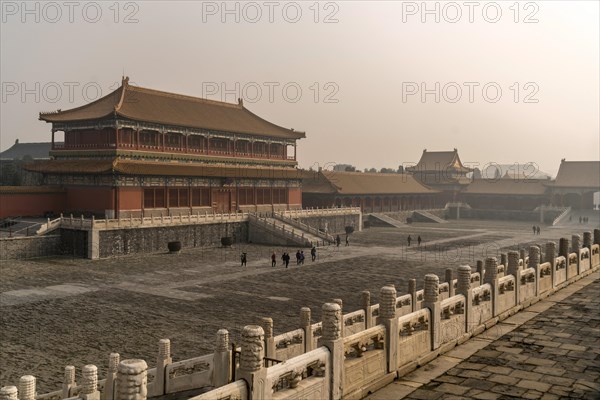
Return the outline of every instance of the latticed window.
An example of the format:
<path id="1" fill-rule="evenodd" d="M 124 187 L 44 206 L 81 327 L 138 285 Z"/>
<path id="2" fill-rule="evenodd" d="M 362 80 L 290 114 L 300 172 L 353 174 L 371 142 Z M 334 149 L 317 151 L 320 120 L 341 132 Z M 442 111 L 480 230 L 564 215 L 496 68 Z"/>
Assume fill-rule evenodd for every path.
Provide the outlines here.
<path id="1" fill-rule="evenodd" d="M 169 207 L 189 207 L 189 189 L 185 188 L 170 188 L 169 191 Z"/>
<path id="2" fill-rule="evenodd" d="M 192 207 L 210 206 L 210 189 L 206 188 L 193 188 L 192 191 Z"/>
<path id="3" fill-rule="evenodd" d="M 273 191 L 273 203 L 276 204 L 286 204 L 287 202 L 287 190 L 284 188 L 274 188 Z"/>
<path id="4" fill-rule="evenodd" d="M 271 189 L 269 188 L 257 188 L 256 191 L 256 204 L 271 204 Z"/>
<path id="5" fill-rule="evenodd" d="M 165 208 L 165 190 L 161 188 L 148 188 L 144 190 L 144 208 Z"/>
<path id="6" fill-rule="evenodd" d="M 240 187 L 238 197 L 239 195 L 239 204 L 242 205 L 253 205 L 254 203 L 254 192 L 253 188 L 241 188 Z"/>

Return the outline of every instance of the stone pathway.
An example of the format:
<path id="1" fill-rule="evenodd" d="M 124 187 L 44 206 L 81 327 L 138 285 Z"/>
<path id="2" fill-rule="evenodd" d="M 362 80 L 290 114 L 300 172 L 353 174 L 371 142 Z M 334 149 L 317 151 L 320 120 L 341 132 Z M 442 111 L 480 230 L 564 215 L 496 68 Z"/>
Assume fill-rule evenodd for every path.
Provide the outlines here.
<path id="1" fill-rule="evenodd" d="M 420 399 L 554 399 L 569 398 L 600 399 L 600 278 L 600 274 L 596 272 L 496 325 L 492 328 L 370 396 L 369 400 Z"/>

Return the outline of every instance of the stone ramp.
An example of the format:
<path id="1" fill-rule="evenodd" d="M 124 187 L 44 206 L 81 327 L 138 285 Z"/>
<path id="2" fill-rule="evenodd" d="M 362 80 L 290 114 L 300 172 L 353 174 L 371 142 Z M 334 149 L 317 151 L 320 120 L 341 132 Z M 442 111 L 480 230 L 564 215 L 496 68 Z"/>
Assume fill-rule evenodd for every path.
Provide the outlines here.
<path id="1" fill-rule="evenodd" d="M 319 240 L 324 241 L 331 243 L 335 242 L 335 238 L 331 235 L 325 232 L 321 232 L 318 228 L 312 227 L 298 220 L 287 217 L 284 213 L 277 212 L 273 213 L 273 218 L 283 223 L 287 226 L 293 227 L 311 237 L 315 237 Z"/>
<path id="2" fill-rule="evenodd" d="M 448 221 L 438 217 L 431 213 L 423 210 L 415 210 L 413 213 L 413 219 L 417 222 L 428 222 L 443 223 L 447 223 Z M 417 216 L 416 218 L 414 217 Z"/>
<path id="3" fill-rule="evenodd" d="M 373 213 L 369 214 L 369 216 L 378 220 L 378 221 L 393 227 L 402 228 L 406 226 L 405 224 L 398 220 L 381 213 Z"/>
<path id="4" fill-rule="evenodd" d="M 306 247 L 318 246 L 324 243 L 323 239 L 311 233 L 277 219 L 269 217 L 262 217 L 252 214 L 249 217 L 249 225 L 251 241 L 255 243 L 259 243 L 281 245 L 288 245 Z"/>

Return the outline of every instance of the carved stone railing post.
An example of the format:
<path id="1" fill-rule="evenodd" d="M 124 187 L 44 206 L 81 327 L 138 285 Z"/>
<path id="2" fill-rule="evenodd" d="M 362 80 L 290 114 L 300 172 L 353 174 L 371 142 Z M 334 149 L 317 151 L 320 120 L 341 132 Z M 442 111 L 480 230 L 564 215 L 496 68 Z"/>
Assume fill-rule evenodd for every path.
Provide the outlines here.
<path id="1" fill-rule="evenodd" d="M 569 240 L 566 238 L 560 238 L 559 241 L 559 256 L 563 256 L 568 262 L 569 254 Z"/>
<path id="2" fill-rule="evenodd" d="M 225 329 L 221 329 L 217 331 L 217 338 L 213 361 L 214 359 L 213 385 L 215 388 L 223 386 L 229 383 L 230 379 L 231 363 L 231 356 L 229 342 L 229 332 Z"/>
<path id="3" fill-rule="evenodd" d="M 339 304 L 342 315 L 342 328 L 341 333 L 342 337 L 344 336 L 344 332 L 345 326 L 343 319 L 343 300 L 339 298 L 335 298 L 330 301 L 333 303 Z"/>
<path id="4" fill-rule="evenodd" d="M 265 353 L 265 357 L 270 358 L 275 358 L 275 346 L 273 332 L 273 322 L 272 318 L 268 317 L 264 317 L 260 319 L 260 324 L 263 329 L 264 333 L 264 339 L 265 347 L 264 345 Z"/>
<path id="5" fill-rule="evenodd" d="M 526 252 L 525 249 L 520 249 L 519 252 L 519 257 L 523 262 L 523 266 L 525 267 Z"/>
<path id="6" fill-rule="evenodd" d="M 492 316 L 497 317 L 498 290 L 498 265 L 496 257 L 488 257 L 485 261 L 485 267 L 486 273 L 485 278 L 485 283 L 490 284 L 491 288 Z"/>
<path id="7" fill-rule="evenodd" d="M 268 388 L 265 387 L 266 370 L 264 367 L 264 359 L 265 355 L 264 346 L 264 331 L 261 326 L 253 325 L 248 325 L 243 328 L 242 333 L 242 338 L 239 371 L 240 378 L 244 379 L 250 388 L 250 400 L 260 399 L 268 397 L 265 392 Z"/>
<path id="8" fill-rule="evenodd" d="M 436 349 L 440 346 L 441 310 L 439 298 L 439 276 L 432 274 L 426 274 L 424 281 L 424 297 L 423 308 L 429 308 L 431 313 L 432 344 L 432 350 Z"/>
<path id="9" fill-rule="evenodd" d="M 366 290 L 365 290 L 361 292 L 362 308 L 365 314 L 365 328 L 368 329 L 372 327 L 373 325 L 373 319 L 371 309 L 371 296 L 370 291 Z"/>
<path id="10" fill-rule="evenodd" d="M 408 284 L 408 292 L 411 296 L 412 310 L 413 313 L 419 309 L 419 305 L 417 301 L 416 290 L 417 292 L 416 285 L 416 279 L 409 279 Z"/>
<path id="11" fill-rule="evenodd" d="M 556 243 L 551 241 L 546 243 L 545 250 L 545 262 L 550 263 L 551 269 L 551 277 L 552 287 L 554 288 L 556 285 L 555 281 L 556 277 L 555 265 L 556 263 Z"/>
<path id="12" fill-rule="evenodd" d="M 533 268 L 535 272 L 535 297 L 539 296 L 539 286 L 540 254 L 540 250 L 538 246 L 529 246 L 529 259 L 528 268 Z"/>
<path id="13" fill-rule="evenodd" d="M 516 306 L 520 304 L 520 284 L 521 266 L 519 265 L 520 257 L 519 252 L 515 251 L 508 251 L 508 263 L 507 272 L 514 276 L 514 280 L 515 304 Z"/>
<path id="14" fill-rule="evenodd" d="M 111 353 L 109 356 L 109 361 L 107 375 L 105 385 L 101 397 L 104 400 L 113 400 L 115 397 L 115 392 L 119 361 L 120 363 L 120 355 L 117 353 Z"/>
<path id="15" fill-rule="evenodd" d="M 448 293 L 448 297 L 453 297 L 455 292 L 454 288 L 453 279 L 453 272 L 452 268 L 447 268 L 445 271 L 445 282 L 448 283 L 448 289 L 449 287 Z"/>
<path id="16" fill-rule="evenodd" d="M 18 390 L 16 386 L 5 386 L 0 389 L 0 400 L 18 400 Z"/>
<path id="17" fill-rule="evenodd" d="M 341 399 L 343 394 L 344 370 L 344 350 L 342 334 L 342 312 L 340 306 L 335 303 L 325 303 L 322 307 L 322 335 L 323 345 L 329 349 L 331 356 L 330 374 L 331 378 L 330 384 L 331 395 L 330 400 L 336 400 Z"/>
<path id="18" fill-rule="evenodd" d="M 398 319 L 396 316 L 396 304 L 397 290 L 392 286 L 385 286 L 380 289 L 379 306 L 380 323 L 386 327 L 387 372 L 390 373 L 396 371 L 398 362 Z"/>
<path id="19" fill-rule="evenodd" d="M 594 229 L 593 236 L 593 240 L 594 244 L 599 244 L 600 246 L 600 229 Z"/>
<path id="20" fill-rule="evenodd" d="M 62 397 L 67 398 L 71 397 L 72 392 L 72 388 L 76 387 L 76 382 L 75 378 L 76 374 L 75 367 L 73 366 L 65 366 L 64 377 L 62 388 Z"/>
<path id="21" fill-rule="evenodd" d="M 36 380 L 34 376 L 29 375 L 25 375 L 20 378 L 18 386 L 18 396 L 19 400 L 35 400 L 36 394 Z"/>
<path id="22" fill-rule="evenodd" d="M 150 397 L 161 396 L 166 393 L 166 367 L 172 363 L 171 350 L 171 344 L 170 339 L 160 339 L 158 345 L 158 353 L 156 367 L 156 375 L 151 388 L 152 393 L 150 393 Z"/>
<path id="23" fill-rule="evenodd" d="M 583 247 L 587 248 L 591 253 L 592 239 L 592 232 L 588 231 L 587 231 L 583 233 Z"/>
<path id="24" fill-rule="evenodd" d="M 120 362 L 118 366 L 116 396 L 116 400 L 146 400 L 148 396 L 147 385 L 147 364 L 144 360 L 136 359 L 128 359 Z"/>
<path id="25" fill-rule="evenodd" d="M 473 319 L 472 314 L 472 298 L 473 298 L 471 286 L 471 267 L 467 265 L 458 266 L 457 287 L 456 294 L 464 295 L 465 299 L 465 323 L 466 333 L 471 332 L 475 328 L 472 323 Z"/>
<path id="26" fill-rule="evenodd" d="M 580 259 L 579 254 L 581 247 L 581 239 L 580 235 L 576 234 L 572 235 L 571 251 L 577 255 L 577 275 L 581 274 L 580 267 Z"/>
<path id="27" fill-rule="evenodd" d="M 314 340 L 312 331 L 311 314 L 311 309 L 308 307 L 302 307 L 300 311 L 300 327 L 303 329 L 304 333 L 305 352 L 308 352 L 314 349 Z"/>
<path id="28" fill-rule="evenodd" d="M 480 284 L 484 282 L 485 274 L 486 273 L 483 261 L 481 260 L 477 260 L 476 265 L 476 269 L 480 276 Z"/>
<path id="29" fill-rule="evenodd" d="M 85 365 L 82 370 L 82 385 L 81 390 L 78 396 L 79 397 L 84 400 L 100 400 L 100 393 L 98 390 L 98 371 L 96 365 Z"/>
<path id="30" fill-rule="evenodd" d="M 504 273 L 506 276 L 507 272 L 506 273 L 507 265 L 507 253 L 501 253 L 500 256 L 500 265 L 503 265 L 504 267 Z"/>

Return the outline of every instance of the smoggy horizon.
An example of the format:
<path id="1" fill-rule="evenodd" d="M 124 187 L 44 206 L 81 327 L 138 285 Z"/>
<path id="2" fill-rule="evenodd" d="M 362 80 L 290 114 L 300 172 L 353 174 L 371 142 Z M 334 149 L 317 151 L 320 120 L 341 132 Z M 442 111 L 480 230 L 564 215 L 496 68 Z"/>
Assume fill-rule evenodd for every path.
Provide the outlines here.
<path id="1" fill-rule="evenodd" d="M 246 108 L 274 124 L 306 132 L 308 138 L 298 141 L 298 165 L 304 168 L 345 164 L 363 168 L 393 168 L 418 161 L 423 151 L 447 151 L 457 148 L 463 163 L 481 168 L 488 164 L 536 163 L 540 170 L 555 176 L 561 160 L 600 160 L 598 2 L 426 2 L 344 2 L 307 3 L 297 2 L 137 2 L 115 3 L 77 2 L 70 3 L 2 2 L 2 94 L 0 132 L 0 150 L 5 150 L 16 142 L 50 142 L 50 125 L 38 120 L 39 112 L 72 109 L 95 100 L 119 87 L 122 75 L 129 76 L 131 84 L 163 91 L 235 103 L 241 97 Z"/>

